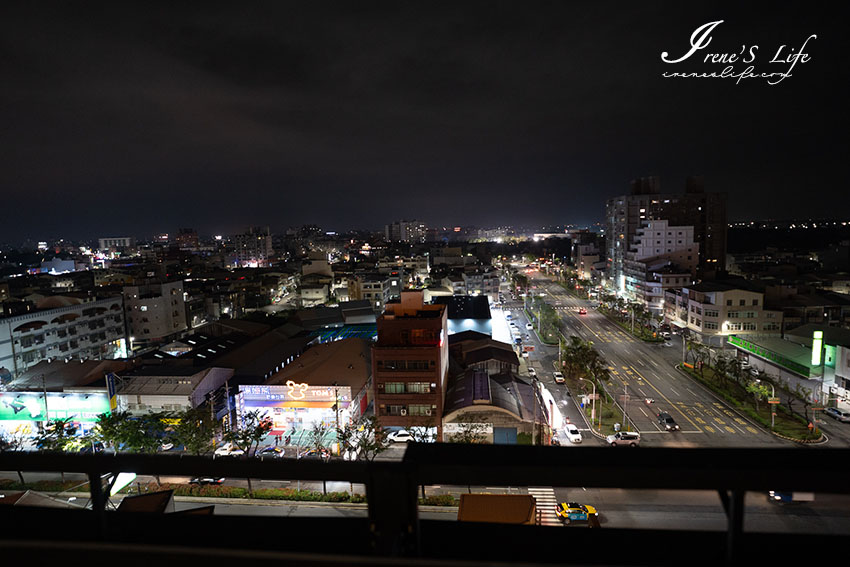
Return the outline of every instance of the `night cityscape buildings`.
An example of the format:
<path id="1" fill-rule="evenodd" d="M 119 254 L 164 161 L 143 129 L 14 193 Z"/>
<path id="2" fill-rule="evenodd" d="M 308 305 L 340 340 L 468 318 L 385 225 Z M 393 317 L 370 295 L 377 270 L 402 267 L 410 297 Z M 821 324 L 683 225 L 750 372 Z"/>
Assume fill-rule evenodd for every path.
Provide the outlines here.
<path id="1" fill-rule="evenodd" d="M 240 562 L 486 564 L 725 565 L 824 562 L 850 532 L 850 496 L 840 480 L 850 447 L 850 220 L 845 214 L 842 90 L 835 85 L 844 50 L 840 18 L 824 5 L 569 4 L 408 3 L 362 6 L 293 3 L 152 5 L 131 0 L 125 3 L 3 5 L 0 104 L 0 526 L 0 548 L 7 563 L 68 560 L 210 564 Z"/>

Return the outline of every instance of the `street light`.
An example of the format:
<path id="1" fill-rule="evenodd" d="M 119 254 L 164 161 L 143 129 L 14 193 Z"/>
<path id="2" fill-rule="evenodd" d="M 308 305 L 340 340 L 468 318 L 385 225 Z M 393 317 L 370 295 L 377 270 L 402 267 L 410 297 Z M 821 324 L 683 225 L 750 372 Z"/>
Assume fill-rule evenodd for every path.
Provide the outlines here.
<path id="1" fill-rule="evenodd" d="M 771 407 L 771 430 L 774 430 L 775 420 L 775 408 Z M 771 398 L 775 398 L 775 388 L 772 382 L 767 383 L 771 386 Z M 761 383 L 761 379 L 755 379 L 755 383 Z M 773 405 L 770 403 L 769 401 L 769 405 Z"/>
<path id="2" fill-rule="evenodd" d="M 596 391 L 595 382 L 591 381 L 590 382 L 592 385 L 593 390 L 592 391 L 592 404 L 591 423 L 591 427 L 593 427 L 593 422 L 596 416 L 595 407 L 596 395 Z M 588 381 L 583 378 L 579 377 L 579 381 Z M 600 421 L 600 429 L 601 427 L 601 419 Z"/>

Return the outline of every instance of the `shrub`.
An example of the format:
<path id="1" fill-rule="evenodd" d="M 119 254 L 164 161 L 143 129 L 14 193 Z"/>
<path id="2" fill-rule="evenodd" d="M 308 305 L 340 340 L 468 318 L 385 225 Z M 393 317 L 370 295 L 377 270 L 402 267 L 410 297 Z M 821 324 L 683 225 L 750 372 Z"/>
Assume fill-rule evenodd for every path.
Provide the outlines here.
<path id="1" fill-rule="evenodd" d="M 418 500 L 421 505 L 439 506 L 457 506 L 458 504 L 453 495 L 449 494 L 441 494 L 437 495 L 427 496 L 423 499 Z"/>
<path id="2" fill-rule="evenodd" d="M 366 496 L 361 494 L 355 493 L 351 495 L 350 499 L 351 503 L 365 503 L 366 501 Z"/>
<path id="3" fill-rule="evenodd" d="M 517 434 L 517 445 L 532 445 L 532 433 L 527 433 L 521 432 Z"/>

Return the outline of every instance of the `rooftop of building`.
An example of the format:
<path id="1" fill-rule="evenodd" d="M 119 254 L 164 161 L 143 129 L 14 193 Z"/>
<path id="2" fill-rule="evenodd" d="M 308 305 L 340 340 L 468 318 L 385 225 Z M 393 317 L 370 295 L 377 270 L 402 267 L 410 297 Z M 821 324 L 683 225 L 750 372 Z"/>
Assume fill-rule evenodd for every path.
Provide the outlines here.
<path id="1" fill-rule="evenodd" d="M 813 335 L 815 331 L 822 331 L 824 344 L 835 346 L 841 346 L 850 347 L 850 330 L 842 328 L 816 324 L 806 324 L 785 332 L 786 337 L 793 342 L 805 345 L 810 349 L 813 341 Z"/>
<path id="2" fill-rule="evenodd" d="M 76 360 L 54 359 L 50 361 L 44 360 L 34 365 L 24 372 L 16 379 L 7 386 L 9 390 L 27 390 L 40 391 L 44 389 L 51 391 L 61 391 L 68 388 L 83 387 L 91 387 L 106 388 L 105 375 L 111 372 L 120 373 L 134 367 L 134 362 L 126 360 Z"/>
<path id="3" fill-rule="evenodd" d="M 335 382 L 340 385 L 350 386 L 354 394 L 363 387 L 371 374 L 371 349 L 372 341 L 360 338 L 345 339 L 311 346 L 283 369 L 275 373 L 267 380 L 265 384 L 285 384 L 287 380 L 314 385 L 331 385 Z"/>
<path id="4" fill-rule="evenodd" d="M 448 306 L 448 319 L 491 319 L 488 296 L 477 296 L 453 295 L 451 296 L 438 296 L 433 298 L 433 304 L 440 304 Z"/>

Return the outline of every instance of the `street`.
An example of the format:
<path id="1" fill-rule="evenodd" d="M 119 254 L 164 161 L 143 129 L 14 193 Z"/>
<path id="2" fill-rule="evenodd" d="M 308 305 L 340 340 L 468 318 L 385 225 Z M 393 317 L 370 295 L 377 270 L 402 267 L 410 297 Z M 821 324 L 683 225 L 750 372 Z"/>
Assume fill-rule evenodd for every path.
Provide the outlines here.
<path id="1" fill-rule="evenodd" d="M 672 348 L 637 340 L 593 308 L 594 302 L 579 299 L 569 294 L 558 284 L 534 271 L 530 276 L 531 291 L 536 295 L 544 293 L 543 299 L 559 313 L 567 328 L 566 337 L 574 335 L 590 342 L 608 364 L 610 379 L 604 386 L 625 411 L 629 419 L 622 421 L 624 429 L 628 427 L 641 433 L 641 444 L 647 446 L 686 447 L 750 447 L 789 446 L 793 444 L 771 434 L 736 411 L 723 400 L 675 368 L 682 355 L 681 337 L 673 336 Z M 552 375 L 558 352 L 557 347 L 544 345 L 534 335 L 535 347 L 530 364 L 536 368 L 541 381 L 558 399 L 563 411 L 573 423 L 580 423 L 584 438 L 594 444 L 574 397 L 567 395 L 565 386 L 555 384 Z M 670 413 L 681 427 L 680 431 L 668 432 L 659 427 L 656 416 L 661 411 Z M 524 324 L 526 320 L 521 301 L 516 300 L 506 305 Z M 586 308 L 587 314 L 578 314 L 581 307 Z"/>

